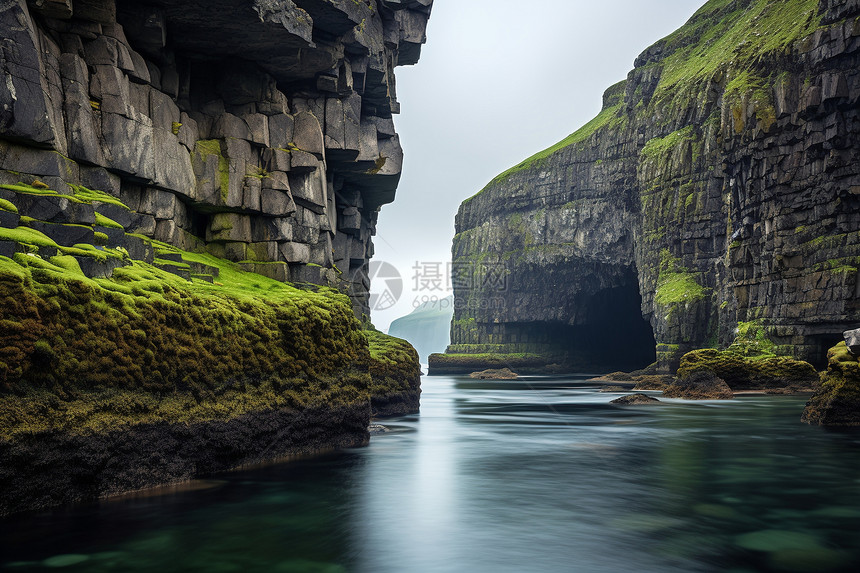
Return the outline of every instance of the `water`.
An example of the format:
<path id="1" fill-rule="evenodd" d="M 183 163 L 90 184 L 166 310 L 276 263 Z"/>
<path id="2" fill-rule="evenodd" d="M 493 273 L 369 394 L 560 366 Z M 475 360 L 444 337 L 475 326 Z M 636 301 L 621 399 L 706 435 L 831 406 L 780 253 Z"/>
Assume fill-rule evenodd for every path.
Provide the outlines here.
<path id="1" fill-rule="evenodd" d="M 860 564 L 860 434 L 829 431 L 799 423 L 804 397 L 752 396 L 725 402 L 671 402 L 667 405 L 617 408 L 607 403 L 617 395 L 599 393 L 582 378 L 535 378 L 520 382 L 495 382 L 443 377 L 425 379 L 421 415 L 386 421 L 391 432 L 373 438 L 370 447 L 305 461 L 218 476 L 192 490 L 161 496 L 111 501 L 0 521 L 0 569 L 11 571 L 169 571 L 398 572 L 554 572 L 857 571 Z"/>

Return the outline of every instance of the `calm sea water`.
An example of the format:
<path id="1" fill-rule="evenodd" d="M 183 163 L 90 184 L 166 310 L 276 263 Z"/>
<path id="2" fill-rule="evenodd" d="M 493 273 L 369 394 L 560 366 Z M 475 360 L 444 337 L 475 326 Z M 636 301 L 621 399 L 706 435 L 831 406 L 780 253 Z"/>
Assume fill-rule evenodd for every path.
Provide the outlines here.
<path id="1" fill-rule="evenodd" d="M 390 432 L 373 438 L 370 446 L 311 460 L 218 476 L 193 490 L 167 495 L 107 502 L 0 521 L 0 569 L 7 570 L 270 572 L 546 572 L 857 571 L 860 564 L 860 435 L 805 426 L 799 422 L 805 398 L 753 396 L 725 402 L 669 402 L 664 406 L 618 408 L 607 403 L 617 395 L 599 393 L 581 377 L 527 379 L 522 382 L 481 382 L 460 378 L 425 378 L 421 414 L 387 421 Z"/>

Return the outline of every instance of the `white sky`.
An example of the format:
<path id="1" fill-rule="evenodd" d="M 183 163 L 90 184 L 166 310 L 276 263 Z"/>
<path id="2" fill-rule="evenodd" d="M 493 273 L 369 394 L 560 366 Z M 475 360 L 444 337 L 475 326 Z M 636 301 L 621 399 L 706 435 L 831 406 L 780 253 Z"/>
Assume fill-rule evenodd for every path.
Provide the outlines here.
<path id="1" fill-rule="evenodd" d="M 372 313 L 375 326 L 386 331 L 391 321 L 412 311 L 414 302 L 429 296 L 445 297 L 449 292 L 414 290 L 415 262 L 440 263 L 443 270 L 449 261 L 455 214 L 461 202 L 483 188 L 496 175 L 570 134 L 599 113 L 604 89 L 626 77 L 636 57 L 646 48 L 679 27 L 703 4 L 704 0 L 461 0 L 435 0 L 428 30 L 428 41 L 417 66 L 397 68 L 397 91 L 402 110 L 395 120 L 405 153 L 404 171 L 395 203 L 383 207 L 377 233 L 375 261 L 392 263 L 403 277 L 404 291 L 396 307 Z M 373 281 L 372 292 L 382 291 L 382 280 Z M 422 276 L 433 269 L 420 264 Z"/>

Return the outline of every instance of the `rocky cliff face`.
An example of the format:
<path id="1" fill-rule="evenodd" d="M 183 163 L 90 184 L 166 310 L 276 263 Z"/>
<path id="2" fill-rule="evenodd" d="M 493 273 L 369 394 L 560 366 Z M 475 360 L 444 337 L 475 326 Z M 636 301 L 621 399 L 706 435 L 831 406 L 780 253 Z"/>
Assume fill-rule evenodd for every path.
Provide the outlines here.
<path id="1" fill-rule="evenodd" d="M 740 331 L 766 344 L 773 354 L 790 354 L 822 366 L 826 351 L 841 338 L 840 332 L 860 322 L 860 115 L 860 3 L 855 0 L 711 0 L 681 29 L 650 47 L 637 60 L 627 79 L 606 91 L 602 113 L 567 139 L 502 174 L 459 208 L 454 246 L 456 311 L 449 354 L 530 353 L 580 366 L 642 366 L 656 358 L 663 369 L 677 368 L 679 357 L 689 349 L 730 344 Z"/>
<path id="2" fill-rule="evenodd" d="M 3 32 L 0 68 L 0 184 L 28 184 L 36 180 L 62 193 L 72 184 L 102 191 L 120 199 L 135 213 L 125 229 L 188 250 L 203 250 L 242 264 L 247 269 L 279 280 L 334 285 L 349 291 L 357 315 L 368 314 L 367 262 L 373 251 L 372 240 L 379 206 L 394 200 L 403 154 L 391 117 L 398 112 L 393 68 L 417 62 L 433 0 L 225 0 L 184 2 L 113 0 L 10 0 L 0 4 L 0 28 Z"/>
<path id="3" fill-rule="evenodd" d="M 406 342 L 362 329 L 368 298 L 366 269 L 378 207 L 394 199 L 402 155 L 391 117 L 397 111 L 393 67 L 417 61 L 432 0 L 265 0 L 190 2 L 103 0 L 0 0 L 0 391 L 0 515 L 175 482 L 244 465 L 367 443 L 370 417 L 418 411 L 421 373 L 416 353 Z"/>

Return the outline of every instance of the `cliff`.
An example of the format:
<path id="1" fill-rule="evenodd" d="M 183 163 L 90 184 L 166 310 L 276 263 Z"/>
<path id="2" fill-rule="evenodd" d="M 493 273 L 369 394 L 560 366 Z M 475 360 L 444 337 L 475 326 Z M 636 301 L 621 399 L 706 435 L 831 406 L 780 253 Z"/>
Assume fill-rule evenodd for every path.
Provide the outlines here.
<path id="1" fill-rule="evenodd" d="M 424 302 L 411 313 L 392 322 L 388 331 L 390 335 L 408 340 L 416 349 L 422 362 L 425 364 L 430 354 L 444 351 L 450 341 L 450 326 L 453 315 L 453 297 L 446 297 L 439 300 Z"/>
<path id="2" fill-rule="evenodd" d="M 497 359 L 527 355 L 570 368 L 599 369 L 640 368 L 655 360 L 660 370 L 674 372 L 683 354 L 698 347 L 727 347 L 741 338 L 769 355 L 790 355 L 824 367 L 827 350 L 841 339 L 841 332 L 860 323 L 860 161 L 860 125 L 857 102 L 860 97 L 860 4 L 854 0 L 710 0 L 680 29 L 641 53 L 627 79 L 605 91 L 603 110 L 596 118 L 563 141 L 503 173 L 459 207 L 453 248 L 456 307 L 448 356 L 431 357 L 431 372 L 480 353 L 494 353 Z"/>
<path id="3" fill-rule="evenodd" d="M 417 62 L 432 0 L 268 0 L 189 2 L 110 0 L 12 0 L 1 4 L 0 101 L 0 403 L 0 514 L 119 493 L 254 463 L 367 442 L 369 416 L 417 411 L 421 376 L 415 351 L 404 342 L 363 329 L 369 311 L 367 269 L 379 206 L 394 199 L 403 157 L 391 115 L 398 112 L 393 68 Z"/>
<path id="4" fill-rule="evenodd" d="M 367 314 L 367 272 L 378 207 L 393 200 L 402 164 L 402 152 L 391 116 L 399 112 L 393 68 L 417 62 L 432 0 L 277 0 L 186 2 L 111 0 L 15 0 L 0 8 L 0 28 L 4 29 L 3 71 L 5 80 L 0 87 L 0 184 L 27 184 L 37 179 L 62 192 L 71 184 L 100 190 L 120 199 L 137 214 L 125 229 L 188 250 L 203 250 L 275 279 L 347 287 L 358 315 Z"/>

